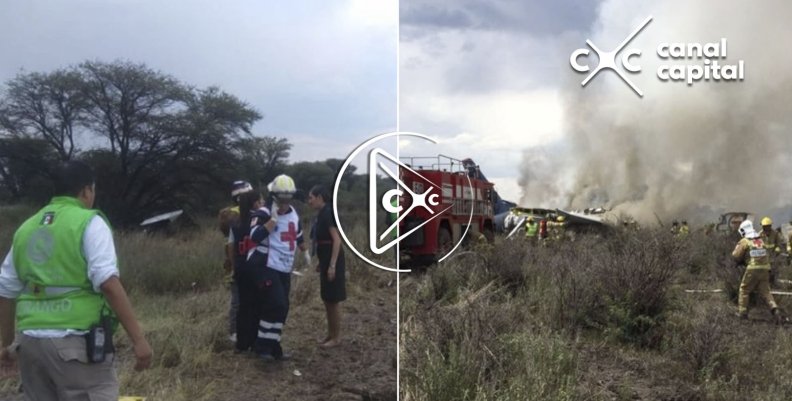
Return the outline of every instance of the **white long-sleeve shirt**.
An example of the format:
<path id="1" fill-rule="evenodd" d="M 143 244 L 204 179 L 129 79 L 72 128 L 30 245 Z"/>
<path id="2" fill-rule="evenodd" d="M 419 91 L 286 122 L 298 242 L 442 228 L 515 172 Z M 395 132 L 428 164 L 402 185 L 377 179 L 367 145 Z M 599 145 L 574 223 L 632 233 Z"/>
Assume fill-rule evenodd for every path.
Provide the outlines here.
<path id="1" fill-rule="evenodd" d="M 82 251 L 87 263 L 87 275 L 93 286 L 94 291 L 101 292 L 100 287 L 107 280 L 114 276 L 120 276 L 117 266 L 117 259 L 111 229 L 101 216 L 94 216 L 88 224 L 83 235 L 82 246 Z M 20 295 L 25 285 L 20 280 L 13 262 L 13 247 L 6 256 L 0 268 L 0 297 L 15 299 Z M 23 330 L 24 334 L 32 337 L 43 338 L 56 338 L 74 334 L 79 335 L 85 334 L 85 331 L 66 329 L 37 329 L 35 330 Z"/>

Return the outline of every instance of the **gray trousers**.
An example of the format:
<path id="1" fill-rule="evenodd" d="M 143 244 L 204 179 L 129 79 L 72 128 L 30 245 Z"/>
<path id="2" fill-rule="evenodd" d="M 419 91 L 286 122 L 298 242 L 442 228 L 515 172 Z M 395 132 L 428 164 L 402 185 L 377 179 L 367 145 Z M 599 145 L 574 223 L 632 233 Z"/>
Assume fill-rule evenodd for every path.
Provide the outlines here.
<path id="1" fill-rule="evenodd" d="M 88 364 L 85 338 L 81 336 L 68 336 L 64 338 L 46 338 L 42 339 L 21 335 L 19 343 L 18 363 L 26 401 L 118 401 L 119 387 L 113 364 L 114 354 L 107 354 L 104 363 Z"/>

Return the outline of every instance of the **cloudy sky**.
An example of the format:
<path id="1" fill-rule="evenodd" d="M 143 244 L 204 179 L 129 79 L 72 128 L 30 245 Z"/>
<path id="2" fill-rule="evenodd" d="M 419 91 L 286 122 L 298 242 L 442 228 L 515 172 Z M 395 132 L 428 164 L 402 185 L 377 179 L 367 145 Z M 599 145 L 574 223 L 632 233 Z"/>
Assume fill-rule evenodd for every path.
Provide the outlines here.
<path id="1" fill-rule="evenodd" d="M 48 71 L 90 60 L 110 61 L 124 59 L 142 63 L 199 87 L 215 85 L 251 104 L 265 116 L 254 127 L 254 134 L 287 137 L 294 146 L 291 159 L 295 161 L 345 157 L 354 146 L 377 133 L 393 131 L 396 125 L 396 60 L 398 7 L 396 0 L 307 0 L 296 2 L 249 0 L 216 1 L 200 0 L 80 0 L 58 1 L 32 0 L 0 0 L 0 82 L 5 82 L 21 71 Z"/>
<path id="2" fill-rule="evenodd" d="M 684 216 L 693 221 L 710 221 L 721 210 L 748 210 L 785 221 L 792 215 L 792 190 L 782 172 L 792 170 L 792 141 L 788 141 L 792 117 L 787 105 L 792 104 L 792 55 L 789 51 L 791 2 L 768 0 L 754 6 L 739 0 L 638 0 L 562 1 L 400 0 L 400 129 L 438 136 L 449 155 L 474 158 L 504 196 L 527 206 L 574 208 L 606 206 L 650 223 Z M 659 80 L 655 73 L 662 64 L 703 65 L 703 59 L 663 60 L 655 51 L 660 43 L 715 43 L 727 38 L 728 56 L 718 62 L 732 65 L 743 59 L 745 79 L 740 82 L 701 82 L 693 85 Z M 584 88 L 580 85 L 586 74 L 573 71 L 569 62 L 571 52 L 586 47 L 587 38 L 604 51 L 613 50 L 651 14 L 653 21 L 625 48 L 643 51 L 633 61 L 644 69 L 629 77 L 646 95 L 638 98 L 613 71 L 603 71 Z M 593 69 L 599 59 L 593 54 L 579 60 Z M 402 146 L 402 154 L 422 151 L 410 143 Z"/>
<path id="3" fill-rule="evenodd" d="M 438 153 L 476 160 L 504 197 L 527 205 L 552 207 L 625 206 L 628 212 L 666 216 L 706 209 L 786 210 L 792 193 L 782 174 L 764 173 L 792 169 L 792 141 L 785 140 L 792 118 L 785 106 L 792 102 L 792 58 L 786 45 L 792 29 L 788 22 L 792 4 L 781 0 L 769 0 L 749 9 L 741 0 L 642 0 L 557 1 L 479 0 L 356 0 L 283 2 L 255 0 L 212 1 L 204 0 L 116 0 L 24 1 L 0 0 L 0 83 L 23 71 L 46 71 L 87 61 L 124 59 L 141 62 L 201 88 L 214 84 L 250 103 L 265 116 L 254 128 L 255 134 L 287 137 L 293 144 L 292 161 L 343 157 L 368 137 L 395 129 L 398 97 L 399 129 L 437 137 L 441 144 L 431 149 L 419 141 L 405 141 L 400 148 L 401 155 L 419 156 Z M 745 59 L 746 81 L 738 84 L 708 83 L 691 86 L 660 82 L 653 73 L 659 61 L 654 49 L 659 42 L 690 41 L 705 43 L 728 37 L 730 59 Z M 570 69 L 569 54 L 590 39 L 605 50 L 613 48 L 650 14 L 656 18 L 630 45 L 645 52 L 636 60 L 645 70 L 631 77 L 647 94 L 639 99 L 609 70 L 582 88 L 583 75 Z M 584 59 L 593 68 L 597 57 Z M 743 191 L 731 190 L 736 181 Z"/>
<path id="4" fill-rule="evenodd" d="M 562 110 L 559 87 L 570 70 L 567 62 L 570 46 L 579 46 L 579 38 L 589 31 L 597 15 L 597 2 L 572 0 L 548 2 L 532 1 L 422 0 L 401 0 L 400 8 L 400 129 L 423 132 L 438 137 L 451 155 L 474 158 L 505 198 L 519 201 L 521 196 L 518 178 L 523 149 L 541 145 L 545 151 L 551 151 L 561 138 Z M 406 145 L 401 153 L 418 151 Z"/>

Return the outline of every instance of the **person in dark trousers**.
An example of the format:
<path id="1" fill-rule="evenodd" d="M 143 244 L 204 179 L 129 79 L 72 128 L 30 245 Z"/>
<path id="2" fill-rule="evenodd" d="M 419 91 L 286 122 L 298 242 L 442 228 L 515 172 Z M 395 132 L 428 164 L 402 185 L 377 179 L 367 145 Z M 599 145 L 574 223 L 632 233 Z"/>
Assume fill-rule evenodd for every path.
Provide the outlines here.
<path id="1" fill-rule="evenodd" d="M 223 264 L 224 269 L 227 274 L 226 281 L 230 290 L 229 327 L 229 340 L 236 343 L 236 317 L 238 312 L 239 302 L 238 285 L 233 279 L 234 269 L 234 264 L 233 262 L 235 250 L 233 246 L 233 241 L 227 241 L 224 248 L 225 258 Z M 253 192 L 253 187 L 249 182 L 241 180 L 232 182 L 231 197 L 234 205 L 221 209 L 218 214 L 219 229 L 224 236 L 230 239 L 230 228 L 238 224 L 239 218 L 239 204 L 240 196 L 245 193 Z"/>
<path id="2" fill-rule="evenodd" d="M 118 401 L 119 386 L 114 367 L 115 357 L 111 339 L 117 318 L 128 334 L 136 361 L 135 370 L 147 369 L 152 359 L 152 351 L 136 318 L 120 278 L 111 228 L 101 212 L 92 208 L 96 197 L 95 176 L 92 168 L 83 162 L 71 161 L 60 166 L 56 173 L 55 195 L 48 204 L 23 223 L 15 233 L 11 249 L 0 267 L 0 335 L 2 342 L 0 353 L 0 377 L 16 371 L 13 348 L 17 349 L 18 367 L 27 400 L 90 400 Z"/>
<path id="3" fill-rule="evenodd" d="M 256 284 L 260 278 L 263 268 L 254 266 L 248 263 L 248 259 L 251 257 L 257 246 L 250 238 L 250 231 L 254 212 L 262 206 L 261 195 L 257 192 L 252 191 L 239 195 L 239 217 L 235 224 L 231 226 L 228 240 L 233 257 L 233 277 L 238 289 L 238 305 L 235 322 L 236 328 L 236 349 L 240 352 L 251 350 L 256 340 L 258 323 L 261 313 L 262 305 Z"/>
<path id="4" fill-rule="evenodd" d="M 319 262 L 317 266 L 317 271 L 320 275 L 320 288 L 321 298 L 325 304 L 328 326 L 328 333 L 325 339 L 321 341 L 320 346 L 327 348 L 339 345 L 341 340 L 340 331 L 341 320 L 340 303 L 346 299 L 345 276 L 345 263 L 341 240 L 330 200 L 329 192 L 322 186 L 315 186 L 310 191 L 308 197 L 308 204 L 318 212 L 312 231 L 312 239 Z"/>
<path id="5" fill-rule="evenodd" d="M 310 257 L 305 247 L 300 220 L 296 210 L 290 204 L 296 189 L 293 179 L 285 175 L 279 175 L 268 186 L 268 200 L 265 205 L 254 213 L 251 222 L 250 240 L 257 245 L 247 263 L 261 273 L 256 282 L 257 289 L 262 305 L 255 348 L 257 353 L 266 361 L 289 359 L 289 355 L 282 350 L 281 342 L 283 329 L 287 319 L 289 308 L 289 296 L 292 270 L 297 247 L 302 251 L 307 263 L 311 262 Z"/>

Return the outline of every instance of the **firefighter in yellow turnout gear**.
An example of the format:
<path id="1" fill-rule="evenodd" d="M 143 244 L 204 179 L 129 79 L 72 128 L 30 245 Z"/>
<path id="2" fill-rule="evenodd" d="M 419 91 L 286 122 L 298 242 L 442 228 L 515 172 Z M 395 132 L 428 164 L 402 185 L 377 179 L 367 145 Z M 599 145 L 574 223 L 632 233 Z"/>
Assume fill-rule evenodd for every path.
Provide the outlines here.
<path id="1" fill-rule="evenodd" d="M 547 223 L 549 234 L 549 239 L 555 242 L 559 242 L 564 240 L 565 236 L 566 224 L 564 216 L 558 216 L 555 222 L 551 221 Z"/>
<path id="2" fill-rule="evenodd" d="M 781 246 L 782 242 L 781 237 L 772 227 L 773 223 L 769 217 L 764 217 L 761 221 L 762 227 L 762 231 L 760 235 L 765 247 L 768 251 L 772 251 L 770 255 L 776 255 L 781 253 Z"/>
<path id="3" fill-rule="evenodd" d="M 770 271 L 770 256 L 762 240 L 753 228 L 752 221 L 746 220 L 740 226 L 738 231 L 742 237 L 732 253 L 732 257 L 739 263 L 746 264 L 746 270 L 740 285 L 738 303 L 738 317 L 746 319 L 748 315 L 748 308 L 749 294 L 755 290 L 759 293 L 760 297 L 766 301 L 777 321 L 780 319 L 778 307 L 770 291 L 769 277 Z"/>
<path id="4" fill-rule="evenodd" d="M 781 235 L 772 228 L 773 223 L 771 217 L 765 217 L 761 221 L 762 229 L 760 237 L 763 242 L 765 249 L 767 249 L 771 267 L 770 274 L 770 281 L 771 285 L 775 283 L 778 276 L 778 264 L 777 259 L 782 251 L 781 244 L 782 244 Z"/>

